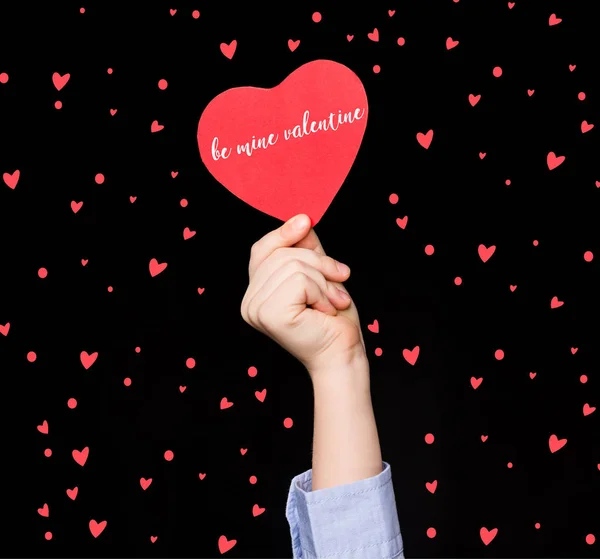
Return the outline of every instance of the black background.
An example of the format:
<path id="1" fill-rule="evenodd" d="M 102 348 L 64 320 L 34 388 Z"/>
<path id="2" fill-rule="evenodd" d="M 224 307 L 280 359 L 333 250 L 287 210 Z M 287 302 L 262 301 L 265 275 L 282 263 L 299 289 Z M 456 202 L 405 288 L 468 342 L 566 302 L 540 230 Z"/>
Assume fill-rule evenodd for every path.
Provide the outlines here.
<path id="1" fill-rule="evenodd" d="M 372 390 L 384 459 L 391 463 L 406 557 L 598 557 L 598 544 L 587 545 L 586 535 L 600 536 L 598 412 L 583 417 L 583 404 L 597 405 L 599 282 L 597 127 L 582 135 L 580 122 L 600 123 L 596 97 L 598 37 L 592 2 L 517 0 L 513 10 L 503 1 L 404 0 L 393 5 L 358 3 L 209 3 L 181 5 L 100 2 L 81 5 L 67 2 L 1 5 L 0 68 L 10 79 L 0 86 L 0 173 L 22 172 L 14 191 L 0 181 L 0 326 L 10 322 L 9 334 L 0 336 L 0 368 L 4 440 L 2 452 L 2 553 L 14 556 L 124 556 L 216 557 L 219 536 L 238 540 L 229 557 L 292 557 L 285 505 L 290 479 L 311 466 L 312 390 L 306 371 L 279 347 L 243 322 L 239 309 L 246 286 L 250 244 L 280 223 L 244 204 L 216 182 L 200 162 L 195 132 L 201 111 L 215 95 L 236 85 L 275 86 L 302 63 L 324 57 L 350 66 L 364 82 L 371 110 L 364 143 L 347 180 L 316 229 L 328 253 L 353 268 L 347 285 L 358 306 L 371 362 Z M 403 359 L 401 350 L 419 345 L 421 354 L 414 368 Z M 486 547 L 478 534 L 481 527 L 498 528 L 497 537 Z M 89 534 L 89 519 L 109 522 L 98 539 Z M 231 61 L 220 54 L 219 43 L 239 42 Z M 569 442 L 553 455 L 547 443 L 552 433 Z M 550 150 L 567 159 L 551 172 L 545 159 Z M 70 453 L 90 447 L 86 466 L 77 466 Z M 72 76 L 61 92 L 52 85 L 53 72 Z M 486 264 L 476 252 L 480 244 L 498 247 Z M 434 129 L 429 150 L 417 144 L 416 134 Z M 100 354 L 88 371 L 78 358 L 82 351 Z M 153 257 L 169 267 L 153 278 L 147 267 Z M 290 53 L 287 39 L 301 39 L 299 49 Z M 218 409 L 223 396 L 235 403 L 229 410 Z M 80 493 L 74 502 L 64 493 L 77 485 Z M 366 37 L 376 26 L 381 36 L 377 44 Z M 378 335 L 366 330 L 375 318 L 381 326 Z M 140 477 L 154 479 L 147 491 L 140 489 Z M 254 503 L 267 509 L 258 518 L 251 515 Z M 483 95 L 476 107 L 469 105 L 468 94 Z M 84 201 L 79 213 L 71 212 L 70 201 Z M 42 281 L 36 273 L 42 265 L 50 274 Z M 324 15 L 320 24 L 310 18 L 316 9 Z M 435 444 L 424 444 L 425 433 L 435 434 Z M 166 127 L 150 134 L 153 119 Z M 495 65 L 503 68 L 501 79 L 491 76 Z M 184 242 L 185 226 L 198 233 Z M 176 455 L 170 463 L 162 457 L 168 448 Z M 506 352 L 503 361 L 493 358 L 498 347 Z M 197 359 L 195 369 L 185 367 L 188 356 Z M 35 429 L 47 419 L 49 435 Z M 156 85 L 162 77 L 170 84 L 163 92 Z M 101 186 L 93 180 L 97 172 L 107 177 Z M 267 388 L 264 404 L 253 394 Z M 75 410 L 66 407 L 71 396 L 79 401 Z M 405 231 L 394 221 L 409 216 Z M 549 27 L 551 12 L 563 21 Z M 248 377 L 249 366 L 257 366 L 258 377 Z M 460 45 L 446 50 L 449 35 Z M 554 295 L 565 305 L 550 309 Z M 435 495 L 424 486 L 437 479 Z M 484 378 L 476 391 L 470 377 Z M 46 502 L 49 518 L 36 512 Z"/>

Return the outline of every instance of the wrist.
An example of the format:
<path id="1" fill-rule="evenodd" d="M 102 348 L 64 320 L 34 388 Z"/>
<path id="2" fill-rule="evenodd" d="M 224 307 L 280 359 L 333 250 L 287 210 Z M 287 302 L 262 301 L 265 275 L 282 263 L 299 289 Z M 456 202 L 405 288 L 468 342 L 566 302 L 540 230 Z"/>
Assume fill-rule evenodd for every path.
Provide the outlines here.
<path id="1" fill-rule="evenodd" d="M 327 393 L 340 394 L 350 392 L 370 394 L 370 369 L 368 360 L 365 353 L 355 355 L 353 359 L 345 361 L 341 363 L 332 362 L 327 366 L 322 366 L 318 368 L 312 368 L 308 370 L 313 386 L 315 394 L 320 393 Z"/>

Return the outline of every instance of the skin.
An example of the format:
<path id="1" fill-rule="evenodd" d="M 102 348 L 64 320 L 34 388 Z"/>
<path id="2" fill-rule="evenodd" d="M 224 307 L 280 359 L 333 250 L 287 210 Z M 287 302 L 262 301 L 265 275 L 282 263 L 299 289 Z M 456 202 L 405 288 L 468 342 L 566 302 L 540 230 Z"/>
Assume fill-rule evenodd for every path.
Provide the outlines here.
<path id="1" fill-rule="evenodd" d="M 343 283 L 350 275 L 349 269 L 326 254 L 307 216 L 299 214 L 263 237 L 252 246 L 249 265 L 249 284 L 241 305 L 241 314 L 246 322 L 278 343 L 305 366 L 312 381 L 314 396 L 313 474 L 312 491 L 347 484 L 379 474 L 383 468 L 381 452 L 370 392 L 369 365 L 356 307 Z"/>

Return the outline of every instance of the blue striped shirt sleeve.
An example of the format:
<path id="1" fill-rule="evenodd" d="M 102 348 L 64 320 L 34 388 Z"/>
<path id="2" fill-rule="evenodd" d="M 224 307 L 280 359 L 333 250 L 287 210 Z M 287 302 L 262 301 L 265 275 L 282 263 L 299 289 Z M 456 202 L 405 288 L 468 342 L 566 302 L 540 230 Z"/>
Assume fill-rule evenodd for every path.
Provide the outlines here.
<path id="1" fill-rule="evenodd" d="M 294 559 L 319 559 L 323 558 L 358 559 L 404 559 L 403 546 L 393 489 L 390 464 L 383 462 L 383 471 L 376 476 L 348 484 L 312 491 L 312 469 L 292 478 L 286 508 L 286 517 L 290 526 L 293 554 Z"/>

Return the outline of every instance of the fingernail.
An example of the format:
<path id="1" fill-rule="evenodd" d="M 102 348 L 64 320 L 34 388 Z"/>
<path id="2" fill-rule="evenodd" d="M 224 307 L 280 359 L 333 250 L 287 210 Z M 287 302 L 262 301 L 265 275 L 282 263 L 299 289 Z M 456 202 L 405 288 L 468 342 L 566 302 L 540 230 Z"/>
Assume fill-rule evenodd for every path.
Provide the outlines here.
<path id="1" fill-rule="evenodd" d="M 350 272 L 350 268 L 346 265 L 340 262 L 336 261 L 336 264 L 339 272 L 344 274 L 348 274 Z"/>
<path id="2" fill-rule="evenodd" d="M 342 299 L 347 300 L 345 301 L 350 300 L 350 296 L 344 291 L 338 288 L 338 291 Z"/>
<path id="3" fill-rule="evenodd" d="M 299 231 L 305 228 L 307 223 L 306 222 L 307 216 L 303 214 L 301 214 L 296 216 L 289 222 L 293 230 L 298 231 Z"/>

